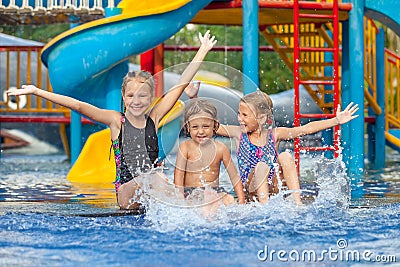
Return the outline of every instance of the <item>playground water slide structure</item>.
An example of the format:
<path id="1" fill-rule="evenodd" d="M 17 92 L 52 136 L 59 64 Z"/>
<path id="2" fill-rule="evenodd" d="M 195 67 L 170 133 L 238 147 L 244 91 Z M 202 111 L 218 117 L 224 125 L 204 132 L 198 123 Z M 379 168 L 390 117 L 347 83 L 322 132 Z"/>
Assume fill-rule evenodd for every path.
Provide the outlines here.
<path id="1" fill-rule="evenodd" d="M 239 0 L 220 4 L 226 9 L 211 9 L 199 11 L 210 1 L 191 1 L 175 1 L 166 6 L 144 2 L 143 10 L 135 3 L 135 13 L 129 13 L 130 4 L 125 4 L 126 8 L 121 15 L 95 21 L 79 26 L 63 34 L 51 41 L 43 52 L 42 59 L 48 65 L 52 84 L 56 91 L 90 102 L 98 106 L 110 108 L 111 103 L 107 103 L 106 99 L 111 99 L 108 95 L 120 95 L 120 82 L 126 71 L 126 65 L 122 62 L 131 55 L 140 53 L 158 44 L 176 32 L 188 22 L 211 24 L 224 24 L 228 18 L 233 21 L 229 24 L 240 25 L 242 21 L 240 8 L 241 4 Z M 395 0 L 383 1 L 367 1 L 365 3 L 365 14 L 386 24 L 391 24 L 391 28 L 396 31 L 399 24 L 399 13 L 394 12 L 397 6 Z M 287 19 L 290 24 L 291 2 L 287 2 Z M 388 130 L 393 132 L 395 148 L 400 140 L 393 130 Z M 118 88 L 114 92 L 106 91 L 111 88 Z M 274 1 L 273 5 L 283 4 Z M 303 5 L 308 4 L 314 4 L 309 2 L 303 2 Z M 67 72 L 69 78 L 64 78 Z M 112 100 L 113 104 L 120 102 Z M 276 8 L 270 12 L 277 12 Z M 238 9 L 233 5 L 238 4 Z M 178 17 L 182 22 L 177 22 Z M 271 11 L 266 9 L 262 12 Z M 160 30 L 162 36 L 158 35 Z M 218 23 L 213 23 L 214 19 Z"/>
<path id="2" fill-rule="evenodd" d="M 286 30 L 291 27 L 293 22 L 294 5 L 293 1 L 259 1 L 259 12 L 258 17 L 260 30 L 268 41 L 273 46 L 275 51 L 279 54 L 289 68 L 290 70 L 293 63 L 291 52 L 280 52 L 283 51 L 287 51 L 290 46 L 291 39 L 286 36 L 288 34 L 293 35 L 293 32 Z M 400 23 L 400 13 L 397 11 L 398 1 L 394 0 L 384 1 L 370 1 L 340 1 L 338 13 L 339 21 L 345 22 L 352 29 L 349 31 L 359 31 L 360 27 L 363 27 L 362 20 L 355 23 L 361 16 L 362 19 L 364 14 L 368 17 L 375 19 L 387 26 L 400 35 L 399 29 Z M 399 117 L 396 108 L 396 98 L 392 96 L 396 96 L 396 85 L 398 88 L 398 83 L 395 78 L 388 79 L 382 76 L 383 71 L 379 77 L 380 81 L 386 80 L 384 85 L 380 86 L 380 91 L 374 95 L 375 99 L 371 100 L 372 98 L 368 99 L 368 106 L 378 105 L 383 109 L 386 104 L 382 103 L 376 104 L 377 98 L 377 94 L 381 97 L 385 96 L 384 87 L 386 87 L 386 99 L 392 97 L 391 101 L 389 101 L 393 106 L 390 111 L 387 107 L 384 113 L 387 123 L 384 134 L 382 136 L 386 137 L 386 144 L 399 151 L 400 151 Z M 194 23 L 214 24 L 223 25 L 241 25 L 242 21 L 242 17 L 241 10 L 243 3 L 239 1 L 231 1 L 228 3 L 221 3 L 217 6 L 213 4 L 213 8 L 208 8 L 199 12 L 197 16 L 191 21 Z M 300 1 L 299 4 L 305 14 L 301 14 L 303 20 L 298 21 L 302 23 L 303 31 L 306 31 L 307 27 L 313 25 L 307 25 L 307 17 L 311 23 L 320 22 L 323 24 L 324 20 L 318 21 L 330 12 L 325 5 L 332 1 L 319 1 L 315 2 L 311 1 Z M 341 37 L 344 41 L 346 38 L 348 43 L 351 40 L 356 47 L 362 47 L 359 42 L 363 42 L 362 36 L 359 40 L 360 36 L 346 35 L 343 31 Z M 350 135 L 355 136 L 362 136 L 363 124 L 362 127 L 356 126 L 354 129 L 351 125 L 352 132 Z M 382 124 L 379 125 L 375 124 L 378 113 L 374 113 L 371 117 L 366 118 L 366 122 L 374 124 L 378 128 L 382 126 Z M 305 36 L 302 36 L 306 46 L 303 51 L 310 51 L 312 45 L 310 45 L 313 41 Z M 358 77 L 352 77 L 351 84 L 356 84 L 363 80 L 362 71 L 359 71 L 359 75 L 355 75 Z M 263 31 L 263 28 L 269 28 L 269 25 L 275 25 L 279 24 L 283 27 L 277 29 L 275 32 L 271 31 Z M 360 101 L 359 105 L 364 106 L 364 97 L 353 93 L 353 97 L 358 98 L 355 102 Z M 371 50 L 376 49 L 368 45 L 364 44 L 364 53 L 371 53 Z M 318 62 L 313 62 L 310 56 L 302 64 L 318 64 Z M 350 91 L 359 91 L 358 87 L 353 85 L 349 86 L 347 79 L 345 87 L 353 87 Z M 353 169 L 362 170 L 361 166 L 362 164 L 353 164 Z M 349 103 L 349 96 L 346 91 L 346 97 L 342 97 L 342 101 Z M 325 31 L 325 36 L 321 37 L 325 40 L 330 39 L 327 34 L 332 34 Z M 358 69 L 355 64 L 350 67 L 353 73 Z M 385 67 L 387 62 L 392 62 L 389 65 L 397 60 L 385 59 Z M 377 65 L 377 63 L 371 61 L 365 64 Z M 353 51 L 362 52 L 362 49 L 350 49 Z M 383 62 L 382 60 L 379 66 L 382 71 L 383 69 Z M 365 79 L 371 78 L 364 71 Z M 372 75 L 375 82 L 377 78 L 376 73 Z M 348 73 L 348 69 L 342 67 L 342 72 L 344 71 Z M 356 154 L 363 155 L 364 151 L 361 150 Z M 305 33 L 311 35 L 316 33 L 310 31 Z M 323 31 L 325 30 L 319 29 L 315 25 L 316 31 Z M 274 39 L 280 39 L 274 46 Z M 342 54 L 344 58 L 349 56 L 348 50 L 346 55 Z M 393 71 L 393 70 L 385 70 L 386 74 Z M 281 39 L 275 37 L 280 35 L 284 36 Z M 392 87 L 386 84 L 394 82 Z M 345 141 L 350 141 L 346 143 L 351 143 L 351 141 L 346 137 Z M 363 142 L 362 138 L 356 137 L 359 138 L 358 142 Z M 376 61 L 377 54 L 372 55 Z M 371 38 L 371 34 L 363 40 Z M 350 2 L 352 3 L 352 7 L 347 6 Z M 351 15 L 345 14 L 347 12 L 354 13 Z M 384 155 L 380 154 L 380 158 L 385 158 Z M 357 62 L 357 64 L 364 64 L 363 60 L 362 62 Z M 313 77 L 316 81 L 320 79 L 317 77 Z M 358 134 L 354 135 L 354 131 L 360 132 Z M 326 46 L 331 47 L 328 41 Z M 353 158 L 354 154 L 346 159 Z M 368 153 L 370 153 L 370 145 L 368 148 Z M 310 85 L 315 81 L 310 80 Z M 358 147 L 363 149 L 363 144 Z M 367 29 L 365 23 L 364 28 L 365 26 L 364 32 Z M 383 57 L 383 50 L 380 52 Z M 315 90 L 308 90 L 309 93 Z M 371 89 L 376 91 L 376 87 Z M 376 43 L 372 44 L 375 48 Z M 385 54 L 391 54 L 386 51 Z M 358 82 L 353 80 L 357 78 Z M 383 147 L 385 142 L 381 143 Z M 318 95 L 316 98 L 321 99 Z M 277 16 L 280 19 L 277 21 Z M 366 98 L 370 95 L 365 95 Z M 397 88 L 397 95 L 399 94 Z M 311 13 L 317 13 L 315 15 Z M 367 87 L 365 90 L 369 90 Z M 331 77 L 323 77 L 327 78 Z M 314 115 L 318 114 L 310 114 Z"/>
<path id="3" fill-rule="evenodd" d="M 385 25 L 391 29 L 400 37 L 400 13 L 398 8 L 399 6 L 399 0 L 387 0 L 383 1 L 371 0 L 365 0 L 365 15 L 370 18 L 378 21 Z"/>
<path id="4" fill-rule="evenodd" d="M 391 29 L 400 37 L 400 13 L 398 9 L 399 3 L 397 0 L 376 1 L 372 0 L 365 0 L 365 15 L 373 19 L 378 21 L 387 26 Z M 385 135 L 386 139 L 386 144 L 393 149 L 400 152 L 400 126 L 397 120 L 393 120 L 392 114 L 386 114 L 387 118 L 387 122 Z M 394 123 L 398 127 L 390 128 L 389 126 L 390 123 Z M 400 105 L 399 98 L 397 94 L 397 105 Z M 396 101 L 394 98 L 391 100 L 392 106 Z M 392 98 L 392 95 L 386 95 L 386 98 Z M 400 87 L 399 82 L 397 79 L 397 87 Z M 385 82 L 393 82 L 388 80 Z M 390 108 L 387 104 L 386 108 Z"/>

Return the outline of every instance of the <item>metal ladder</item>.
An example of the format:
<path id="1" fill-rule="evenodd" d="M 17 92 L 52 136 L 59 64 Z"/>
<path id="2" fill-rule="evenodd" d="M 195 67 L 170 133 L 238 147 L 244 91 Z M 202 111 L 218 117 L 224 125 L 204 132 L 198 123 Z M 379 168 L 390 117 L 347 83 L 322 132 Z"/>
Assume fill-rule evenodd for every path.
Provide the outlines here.
<path id="1" fill-rule="evenodd" d="M 323 14 L 301 13 L 300 9 L 301 5 L 298 0 L 294 0 L 294 5 L 293 9 L 294 17 L 294 30 L 293 53 L 294 85 L 294 127 L 300 126 L 300 118 L 314 118 L 321 119 L 332 118 L 336 116 L 336 110 L 339 103 L 339 18 L 339 9 L 338 0 L 333 0 L 333 8 L 331 14 Z M 309 114 L 301 113 L 300 108 L 300 85 L 307 86 L 331 86 L 334 88 L 331 92 L 333 99 L 333 107 L 330 114 Z M 333 47 L 320 47 L 300 46 L 300 40 L 301 36 L 300 27 L 302 21 L 308 21 L 310 20 L 321 20 L 332 21 L 333 25 L 332 36 L 333 34 Z M 301 64 L 305 62 L 300 61 L 301 53 L 310 53 L 312 52 L 324 52 L 333 53 L 333 73 L 332 77 L 306 77 L 301 74 Z M 338 158 L 339 152 L 340 127 L 335 125 L 333 136 L 333 146 L 313 147 L 302 147 L 300 144 L 300 138 L 295 138 L 294 143 L 294 148 L 295 160 L 298 174 L 300 174 L 300 151 L 334 151 L 334 156 Z"/>

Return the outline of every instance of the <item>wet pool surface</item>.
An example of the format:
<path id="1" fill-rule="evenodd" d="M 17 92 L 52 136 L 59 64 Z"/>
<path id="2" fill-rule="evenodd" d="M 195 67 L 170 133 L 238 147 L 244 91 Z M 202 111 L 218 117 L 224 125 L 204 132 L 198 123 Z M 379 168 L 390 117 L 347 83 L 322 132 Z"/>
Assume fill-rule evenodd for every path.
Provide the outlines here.
<path id="1" fill-rule="evenodd" d="M 69 183 L 65 178 L 70 166 L 63 155 L 30 156 L 2 155 L 1 162 L 0 197 L 0 266 L 122 266 L 260 266 L 269 264 L 280 265 L 313 265 L 340 266 L 367 265 L 373 262 L 400 262 L 400 154 L 392 153 L 384 171 L 368 170 L 362 184 L 358 185 L 363 193 L 362 197 L 349 201 L 345 183 L 341 174 L 327 177 L 311 169 L 306 169 L 302 175 L 303 196 L 307 204 L 302 207 L 296 207 L 290 202 L 277 197 L 273 199 L 265 206 L 254 204 L 243 206 L 221 208 L 210 221 L 202 217 L 197 209 L 181 208 L 149 201 L 146 214 L 126 213 L 118 210 L 115 201 L 114 189 L 109 185 L 81 185 Z M 335 168 L 334 164 L 319 162 L 323 169 Z M 314 160 L 310 160 L 308 168 L 313 168 Z M 171 168 L 166 172 L 171 176 Z M 223 178 L 221 183 L 228 183 Z"/>

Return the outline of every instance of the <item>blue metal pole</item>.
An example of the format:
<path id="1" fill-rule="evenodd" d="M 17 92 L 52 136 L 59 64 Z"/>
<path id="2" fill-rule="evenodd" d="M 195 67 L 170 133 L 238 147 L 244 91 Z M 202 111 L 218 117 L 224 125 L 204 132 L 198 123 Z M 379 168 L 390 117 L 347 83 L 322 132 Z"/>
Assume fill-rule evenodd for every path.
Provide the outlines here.
<path id="1" fill-rule="evenodd" d="M 70 161 L 71 165 L 75 163 L 75 162 L 79 156 L 82 146 L 81 138 L 82 136 L 82 132 L 81 115 L 75 111 L 71 111 L 70 135 L 70 144 L 71 142 L 70 148 L 71 156 Z M 70 28 L 73 28 L 80 25 L 77 23 L 70 23 Z"/>
<path id="2" fill-rule="evenodd" d="M 122 82 L 123 78 L 128 71 L 129 70 L 128 61 L 125 61 L 121 63 L 112 68 L 109 72 L 108 77 L 108 86 L 106 94 L 106 109 L 119 111 L 123 112 L 121 105 L 122 93 L 121 91 L 122 87 Z"/>
<path id="3" fill-rule="evenodd" d="M 375 152 L 376 146 L 376 124 L 367 123 L 367 139 L 368 137 L 367 144 L 367 154 L 368 162 L 371 164 L 375 165 L 376 155 L 376 150 Z M 371 107 L 369 107 L 368 110 L 368 116 L 374 116 L 376 115 Z M 371 94 L 371 89 L 368 85 L 368 89 Z"/>
<path id="4" fill-rule="evenodd" d="M 74 164 L 78 157 L 80 153 L 82 146 L 81 138 L 82 134 L 82 131 L 81 116 L 78 112 L 72 111 L 71 112 L 71 118 L 70 131 L 71 153 L 70 164 Z"/>
<path id="5" fill-rule="evenodd" d="M 349 14 L 349 27 L 348 36 L 344 36 L 349 39 L 349 66 L 349 71 L 348 69 L 350 83 L 349 98 L 343 98 L 343 107 L 346 107 L 349 102 L 353 102 L 359 105 L 360 109 L 358 113 L 359 117 L 349 122 L 349 127 L 345 130 L 350 131 L 349 135 L 349 153 L 348 158 L 349 162 L 347 166 L 348 170 L 348 175 L 351 180 L 352 188 L 356 189 L 362 180 L 364 172 L 364 113 L 363 109 L 364 101 L 364 31 L 359 29 L 364 29 L 364 0 L 350 0 L 353 7 Z M 352 193 L 353 198 L 358 196 L 358 190 L 353 190 Z"/>
<path id="6" fill-rule="evenodd" d="M 349 55 L 350 51 L 349 44 L 349 25 L 348 21 L 343 21 L 342 24 L 342 74 L 341 93 L 342 103 L 349 103 L 350 95 L 350 62 Z M 342 153 L 343 161 L 347 167 L 350 163 L 350 132 L 349 123 L 341 126 L 342 133 L 341 136 L 341 145 L 343 149 Z"/>
<path id="7" fill-rule="evenodd" d="M 121 98 L 121 91 L 122 77 L 126 74 L 128 70 L 128 66 L 127 62 L 122 62 L 124 63 L 119 64 L 113 68 L 108 76 L 108 83 L 109 85 L 106 94 L 106 108 L 112 110 L 120 111 L 121 107 L 120 108 Z M 122 8 L 105 8 L 105 17 L 109 17 L 123 13 L 122 12 Z"/>
<path id="8" fill-rule="evenodd" d="M 244 94 L 247 94 L 255 91 L 259 86 L 259 44 L 258 11 L 258 0 L 243 0 L 243 37 L 243 70 L 244 76 L 243 78 Z"/>
<path id="9" fill-rule="evenodd" d="M 384 62 L 385 46 L 384 35 L 384 31 L 382 27 L 376 37 L 376 43 L 377 57 L 376 61 L 377 69 L 376 67 L 377 89 L 377 102 L 380 107 L 382 111 L 380 115 L 376 116 L 375 125 L 375 158 L 374 167 L 379 169 L 385 167 L 385 104 L 385 85 Z"/>

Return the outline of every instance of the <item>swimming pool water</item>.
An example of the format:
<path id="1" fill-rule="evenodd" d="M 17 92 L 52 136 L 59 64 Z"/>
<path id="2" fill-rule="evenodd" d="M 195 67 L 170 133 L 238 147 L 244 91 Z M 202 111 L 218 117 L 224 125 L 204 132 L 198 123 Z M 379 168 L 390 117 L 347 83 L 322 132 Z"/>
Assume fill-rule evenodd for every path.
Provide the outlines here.
<path id="1" fill-rule="evenodd" d="M 298 207 L 279 197 L 274 198 L 265 206 L 254 204 L 243 206 L 221 208 L 211 221 L 203 218 L 196 209 L 181 208 L 149 201 L 146 215 L 125 214 L 118 211 L 114 197 L 114 190 L 109 186 L 79 185 L 69 183 L 65 178 L 70 166 L 63 155 L 31 156 L 2 155 L 0 183 L 0 266 L 213 266 L 260 266 L 269 264 L 278 265 L 317 265 L 336 266 L 365 265 L 378 261 L 400 263 L 400 155 L 389 150 L 387 166 L 383 171 L 367 170 L 363 184 L 359 184 L 364 194 L 361 198 L 348 201 L 348 193 L 342 171 L 338 164 L 314 159 L 304 161 L 305 166 L 302 172 L 302 184 L 307 205 Z M 225 178 L 220 182 L 229 187 Z M 172 172 L 171 168 L 166 172 L 170 176 Z"/>

